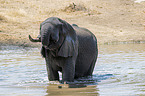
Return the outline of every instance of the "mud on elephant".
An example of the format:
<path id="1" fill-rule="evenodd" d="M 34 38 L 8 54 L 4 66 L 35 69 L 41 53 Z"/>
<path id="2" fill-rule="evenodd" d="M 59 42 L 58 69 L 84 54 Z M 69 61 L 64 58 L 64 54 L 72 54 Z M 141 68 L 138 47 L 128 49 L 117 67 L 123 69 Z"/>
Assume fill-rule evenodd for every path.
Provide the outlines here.
<path id="1" fill-rule="evenodd" d="M 56 17 L 50 17 L 40 24 L 40 35 L 35 39 L 33 39 L 29 34 L 29 37 L 30 41 L 35 42 L 41 42 L 42 44 L 41 53 L 44 58 L 45 58 L 46 62 L 47 69 L 48 75 L 49 80 L 52 81 L 59 80 L 59 76 L 58 71 L 62 72 L 62 81 L 74 81 L 75 77 L 76 78 L 87 76 L 91 76 L 93 72 L 98 53 L 97 43 L 97 39 L 96 38 L 88 29 L 79 27 L 75 24 L 71 25 L 65 21 L 60 19 Z"/>

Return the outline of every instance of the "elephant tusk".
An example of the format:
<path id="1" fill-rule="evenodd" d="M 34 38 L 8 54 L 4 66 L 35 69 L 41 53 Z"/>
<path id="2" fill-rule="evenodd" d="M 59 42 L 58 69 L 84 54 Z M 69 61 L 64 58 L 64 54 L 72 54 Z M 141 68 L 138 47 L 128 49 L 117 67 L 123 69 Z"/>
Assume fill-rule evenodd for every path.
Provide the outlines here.
<path id="1" fill-rule="evenodd" d="M 33 39 L 29 34 L 29 40 L 32 42 L 41 42 L 41 39 L 39 38 Z"/>

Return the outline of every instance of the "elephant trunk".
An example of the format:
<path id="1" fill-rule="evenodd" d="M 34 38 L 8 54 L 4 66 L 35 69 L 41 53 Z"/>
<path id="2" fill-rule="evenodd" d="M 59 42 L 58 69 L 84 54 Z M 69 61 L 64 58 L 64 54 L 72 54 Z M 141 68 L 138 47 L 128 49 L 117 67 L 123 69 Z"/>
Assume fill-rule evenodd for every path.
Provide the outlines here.
<path id="1" fill-rule="evenodd" d="M 35 39 L 33 39 L 29 34 L 29 40 L 32 42 L 41 42 L 41 37 L 40 36 Z"/>
<path id="2" fill-rule="evenodd" d="M 50 44 L 50 34 L 49 34 L 45 32 L 43 33 L 41 33 L 41 37 L 42 35 L 41 40 L 43 46 L 47 46 L 47 48 Z"/>

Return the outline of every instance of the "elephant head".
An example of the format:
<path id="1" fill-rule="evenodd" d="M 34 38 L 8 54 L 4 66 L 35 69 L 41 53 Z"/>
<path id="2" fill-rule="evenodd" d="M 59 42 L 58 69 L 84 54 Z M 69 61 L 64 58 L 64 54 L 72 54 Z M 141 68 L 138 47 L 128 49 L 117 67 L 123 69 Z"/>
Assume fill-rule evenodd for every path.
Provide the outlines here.
<path id="1" fill-rule="evenodd" d="M 29 34 L 29 37 L 30 41 L 35 42 L 41 42 L 42 44 L 42 46 L 41 53 L 43 57 L 46 57 L 46 51 L 52 52 L 53 55 L 56 56 L 66 57 L 73 56 L 74 51 L 76 47 L 76 43 L 77 37 L 75 31 L 70 24 L 69 24 L 63 20 L 60 19 L 55 17 L 52 17 L 45 20 L 45 21 L 40 24 L 40 35 L 35 39 L 33 39 Z M 55 51 L 55 55 L 53 54 Z"/>

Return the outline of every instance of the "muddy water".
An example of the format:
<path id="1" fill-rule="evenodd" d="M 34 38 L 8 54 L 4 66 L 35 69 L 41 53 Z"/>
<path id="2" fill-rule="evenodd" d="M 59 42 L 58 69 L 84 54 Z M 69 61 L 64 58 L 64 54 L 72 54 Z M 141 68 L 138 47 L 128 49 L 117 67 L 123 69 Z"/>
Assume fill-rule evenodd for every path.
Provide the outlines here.
<path id="1" fill-rule="evenodd" d="M 68 85 L 66 84 L 61 84 L 58 82 L 49 82 L 47 78 L 45 63 L 39 52 L 40 48 L 25 48 L 14 46 L 1 46 L 0 49 L 0 96 L 51 96 L 55 95 L 59 96 L 68 95 L 75 96 L 79 95 L 83 96 L 87 95 L 92 96 L 144 96 L 145 94 L 145 44 L 128 44 L 124 45 L 103 45 L 99 46 L 99 56 L 98 61 L 95 67 L 94 73 L 92 78 L 81 78 L 73 83 Z"/>

